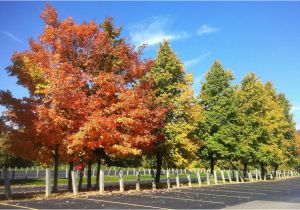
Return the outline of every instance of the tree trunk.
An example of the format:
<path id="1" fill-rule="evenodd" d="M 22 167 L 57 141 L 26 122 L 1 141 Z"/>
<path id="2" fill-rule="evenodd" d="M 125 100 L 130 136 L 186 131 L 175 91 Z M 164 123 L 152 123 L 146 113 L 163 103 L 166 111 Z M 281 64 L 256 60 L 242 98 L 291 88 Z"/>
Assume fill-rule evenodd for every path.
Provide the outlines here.
<path id="1" fill-rule="evenodd" d="M 78 187 L 78 191 L 81 191 L 82 187 L 83 177 L 83 169 L 79 171 L 79 180 Z"/>
<path id="2" fill-rule="evenodd" d="M 54 170 L 53 185 L 52 191 L 53 193 L 57 193 L 58 191 L 58 174 L 59 156 L 58 147 L 56 147 L 54 153 Z"/>
<path id="3" fill-rule="evenodd" d="M 261 173 L 262 179 L 265 175 L 265 168 L 263 164 L 261 164 Z"/>
<path id="4" fill-rule="evenodd" d="M 97 190 L 99 187 L 99 181 L 100 173 L 101 163 L 101 159 L 99 160 L 97 160 L 97 164 L 96 175 L 96 183 L 95 186 Z"/>
<path id="5" fill-rule="evenodd" d="M 277 163 L 274 167 L 274 172 L 275 174 L 278 169 L 278 166 Z"/>
<path id="6" fill-rule="evenodd" d="M 214 160 L 212 156 L 210 158 L 210 173 L 213 174 L 214 172 Z"/>
<path id="7" fill-rule="evenodd" d="M 248 167 L 248 163 L 244 163 L 243 174 L 244 177 L 248 176 L 247 175 Z"/>
<path id="8" fill-rule="evenodd" d="M 12 173 L 12 180 L 14 180 L 15 176 L 15 170 L 13 170 Z"/>
<path id="9" fill-rule="evenodd" d="M 156 154 L 156 160 L 157 162 L 155 181 L 157 184 L 160 183 L 160 179 L 162 164 L 162 157 L 160 149 L 159 148 Z"/>
<path id="10" fill-rule="evenodd" d="M 88 161 L 88 166 L 87 181 L 87 188 L 89 191 L 92 187 L 91 179 L 92 175 L 92 161 Z"/>
<path id="11" fill-rule="evenodd" d="M 73 191 L 72 186 L 72 181 L 71 172 L 73 169 L 73 167 L 74 163 L 72 162 L 69 163 L 68 178 L 68 191 L 71 192 Z"/>
<path id="12" fill-rule="evenodd" d="M 3 176 L 5 188 L 5 191 L 6 199 L 11 199 L 12 195 L 11 190 L 10 181 L 9 172 L 8 168 L 5 167 L 3 170 Z"/>

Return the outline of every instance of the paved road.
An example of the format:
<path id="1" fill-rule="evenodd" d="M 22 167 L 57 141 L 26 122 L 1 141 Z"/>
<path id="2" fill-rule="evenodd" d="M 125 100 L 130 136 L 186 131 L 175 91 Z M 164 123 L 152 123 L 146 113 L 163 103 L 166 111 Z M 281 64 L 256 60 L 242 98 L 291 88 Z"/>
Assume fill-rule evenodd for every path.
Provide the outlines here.
<path id="1" fill-rule="evenodd" d="M 278 208 L 300 208 L 300 177 L 290 179 L 277 181 L 259 182 L 221 185 L 217 185 L 206 187 L 180 188 L 169 190 L 143 191 L 140 193 L 117 193 L 101 195 L 93 195 L 81 197 L 57 198 L 53 198 L 45 200 L 23 201 L 15 201 L 9 202 L 7 206 L 0 202 L 0 208 L 12 208 L 53 209 L 108 209 L 130 209 L 134 208 L 141 209 L 189 209 L 220 209 L 224 208 L 228 209 L 242 209 L 267 208 L 271 209 Z"/>

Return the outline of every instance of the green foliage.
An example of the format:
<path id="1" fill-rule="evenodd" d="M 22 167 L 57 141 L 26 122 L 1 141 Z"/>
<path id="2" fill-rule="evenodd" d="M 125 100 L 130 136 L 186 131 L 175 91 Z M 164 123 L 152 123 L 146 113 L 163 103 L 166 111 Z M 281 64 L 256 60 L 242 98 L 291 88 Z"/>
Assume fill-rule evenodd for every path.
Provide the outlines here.
<path id="1" fill-rule="evenodd" d="M 160 145 L 160 148 L 163 152 L 165 162 L 168 166 L 181 167 L 186 167 L 192 163 L 196 158 L 197 140 L 192 135 L 195 129 L 196 123 L 201 115 L 201 108 L 196 102 L 191 88 L 192 80 L 192 76 L 186 74 L 183 65 L 176 55 L 170 47 L 168 42 L 164 41 L 160 45 L 156 59 L 154 61 L 154 65 L 149 76 L 154 80 L 154 87 L 156 92 L 156 96 L 163 105 L 167 105 L 170 109 L 165 118 L 165 125 L 162 129 L 162 133 L 165 135 L 166 139 L 164 143 Z"/>
<path id="2" fill-rule="evenodd" d="M 290 111 L 290 104 L 283 94 L 277 94 L 275 89 L 269 81 L 264 85 L 256 76 L 254 73 L 250 73 L 242 81 L 237 91 L 237 101 L 239 109 L 238 113 L 239 137 L 238 156 L 243 164 L 259 164 L 262 166 L 272 166 L 276 168 L 280 165 L 289 165 L 293 164 L 296 150 L 294 139 L 295 126 Z"/>
<path id="3" fill-rule="evenodd" d="M 243 164 L 248 164 L 257 162 L 258 157 L 256 157 L 260 145 L 264 140 L 266 136 L 266 133 L 263 126 L 264 110 L 263 112 L 265 102 L 264 89 L 263 85 L 254 73 L 249 73 L 243 80 L 239 86 L 237 90 L 237 94 L 238 116 L 237 120 L 239 127 L 239 132 L 238 157 Z"/>
<path id="4" fill-rule="evenodd" d="M 224 70 L 220 62 L 216 61 L 206 75 L 206 81 L 201 84 L 201 91 L 199 97 L 199 103 L 203 108 L 203 117 L 199 120 L 197 128 L 197 137 L 203 141 L 203 143 L 199 150 L 199 154 L 202 159 L 211 160 L 211 171 L 216 160 L 221 159 L 231 160 L 235 159 L 236 153 L 235 149 L 237 145 L 236 113 L 237 111 L 235 100 L 235 89 L 230 84 L 233 79 L 232 72 Z"/>

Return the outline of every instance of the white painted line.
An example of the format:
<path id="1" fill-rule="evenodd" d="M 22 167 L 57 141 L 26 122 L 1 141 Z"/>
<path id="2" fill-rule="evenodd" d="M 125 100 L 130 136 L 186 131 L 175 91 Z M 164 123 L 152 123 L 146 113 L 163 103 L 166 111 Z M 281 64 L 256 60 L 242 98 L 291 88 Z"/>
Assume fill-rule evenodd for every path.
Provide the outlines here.
<path id="1" fill-rule="evenodd" d="M 224 192 L 229 192 L 243 194 L 258 195 L 268 195 L 265 193 L 251 192 L 236 191 L 230 190 L 213 189 L 206 188 L 205 190 L 211 191 Z"/>
<path id="2" fill-rule="evenodd" d="M 185 198 L 187 199 L 174 197 L 165 196 L 149 195 L 140 195 L 143 196 L 157 198 L 164 198 L 168 199 L 181 200 L 189 201 L 202 202 L 211 203 L 226 204 L 223 202 L 207 201 L 205 200 L 200 200 Z"/>
<path id="3" fill-rule="evenodd" d="M 230 187 L 218 188 L 219 189 L 231 189 L 236 190 L 234 189 L 239 190 L 254 191 L 258 191 L 273 192 L 282 192 L 279 190 L 263 189 L 256 188 L 252 187 L 250 188 L 242 187 L 238 188 L 240 187 L 235 187 L 234 186 Z"/>
<path id="4" fill-rule="evenodd" d="M 13 204 L 5 203 L 0 202 L 0 205 L 8 206 L 22 208 L 23 209 L 38 210 L 38 209 L 33 208 L 25 206 L 17 205 Z"/>
<path id="5" fill-rule="evenodd" d="M 171 192 L 175 192 L 177 193 L 188 194 L 186 193 L 191 194 L 199 194 L 204 195 L 215 196 L 222 197 L 237 198 L 249 199 L 252 197 L 246 196 L 242 196 L 226 195 L 220 195 L 211 193 L 207 193 L 193 192 L 189 192 L 173 191 L 169 191 Z"/>
<path id="6" fill-rule="evenodd" d="M 300 185 L 296 185 L 288 184 L 288 183 L 284 185 L 276 185 L 278 184 L 271 185 L 266 185 L 271 187 L 272 186 L 278 187 L 282 187 L 295 188 L 299 188 L 300 186 Z"/>
<path id="7" fill-rule="evenodd" d="M 282 186 L 283 187 L 279 186 L 277 186 L 273 185 L 275 186 L 270 185 L 266 186 L 262 185 L 246 185 L 242 186 L 231 186 L 234 187 L 246 188 L 249 187 L 253 188 L 268 189 L 280 190 L 285 189 L 290 190 L 290 187 L 286 187 L 286 185 Z"/>
<path id="8" fill-rule="evenodd" d="M 162 209 L 169 210 L 168 208 L 164 208 L 155 206 L 150 206 L 146 205 L 138 204 L 129 203 L 125 202 L 111 201 L 99 199 L 85 198 L 77 198 L 73 197 L 74 199 L 87 200 L 98 202 L 102 202 L 116 204 L 126 205 L 140 207 L 147 208 L 158 209 Z"/>
<path id="9" fill-rule="evenodd" d="M 233 186 L 231 187 L 242 189 L 252 188 L 259 189 L 264 189 L 269 190 L 267 189 L 276 190 L 291 190 L 290 188 L 286 187 L 275 187 L 267 186 L 269 187 L 259 186 L 252 186 L 247 185 L 243 186 Z M 226 188 L 225 186 L 224 188 Z M 222 189 L 221 187 L 220 189 Z"/>

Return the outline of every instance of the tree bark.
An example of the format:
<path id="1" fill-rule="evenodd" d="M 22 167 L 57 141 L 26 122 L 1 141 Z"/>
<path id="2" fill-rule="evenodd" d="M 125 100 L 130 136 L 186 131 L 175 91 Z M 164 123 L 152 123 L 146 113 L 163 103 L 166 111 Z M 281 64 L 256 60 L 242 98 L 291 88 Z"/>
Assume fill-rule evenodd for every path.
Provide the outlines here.
<path id="1" fill-rule="evenodd" d="M 95 188 L 98 189 L 99 187 L 99 179 L 100 175 L 101 163 L 101 159 L 99 160 L 97 160 L 97 164 L 96 175 L 96 181 Z"/>
<path id="2" fill-rule="evenodd" d="M 91 179 L 92 173 L 92 161 L 88 161 L 88 166 L 87 181 L 87 188 L 89 191 L 92 187 Z"/>
<path id="3" fill-rule="evenodd" d="M 212 155 L 211 154 L 210 161 L 210 173 L 213 174 L 214 172 L 214 160 Z"/>
<path id="4" fill-rule="evenodd" d="M 243 174 L 244 177 L 248 176 L 247 175 L 248 167 L 248 163 L 244 163 Z"/>
<path id="5" fill-rule="evenodd" d="M 78 187 L 78 191 L 81 191 L 82 187 L 83 177 L 83 169 L 79 171 L 79 180 Z"/>
<path id="6" fill-rule="evenodd" d="M 263 164 L 261 164 L 261 173 L 262 179 L 265 175 L 265 168 Z"/>
<path id="7" fill-rule="evenodd" d="M 160 178 L 162 166 L 162 157 L 160 149 L 159 148 L 156 154 L 156 162 L 157 160 L 156 164 L 157 162 L 156 167 L 157 165 L 156 169 L 156 172 L 155 181 L 157 184 L 160 183 Z"/>
<path id="8" fill-rule="evenodd" d="M 72 186 L 72 181 L 71 172 L 73 169 L 74 163 L 72 162 L 69 163 L 68 178 L 68 191 L 71 192 L 73 191 Z"/>
<path id="9" fill-rule="evenodd" d="M 15 176 L 15 170 L 13 170 L 12 173 L 12 180 L 14 180 Z"/>
<path id="10" fill-rule="evenodd" d="M 274 171 L 276 174 L 277 169 L 278 171 L 278 166 L 277 163 L 274 167 Z"/>
<path id="11" fill-rule="evenodd" d="M 5 188 L 5 191 L 6 199 L 11 199 L 12 195 L 11 190 L 10 180 L 8 167 L 7 169 L 6 166 L 3 170 L 3 176 Z"/>
<path id="12" fill-rule="evenodd" d="M 56 147 L 54 153 L 54 170 L 53 185 L 52 192 L 54 193 L 58 192 L 58 175 L 59 155 L 58 147 Z"/>

